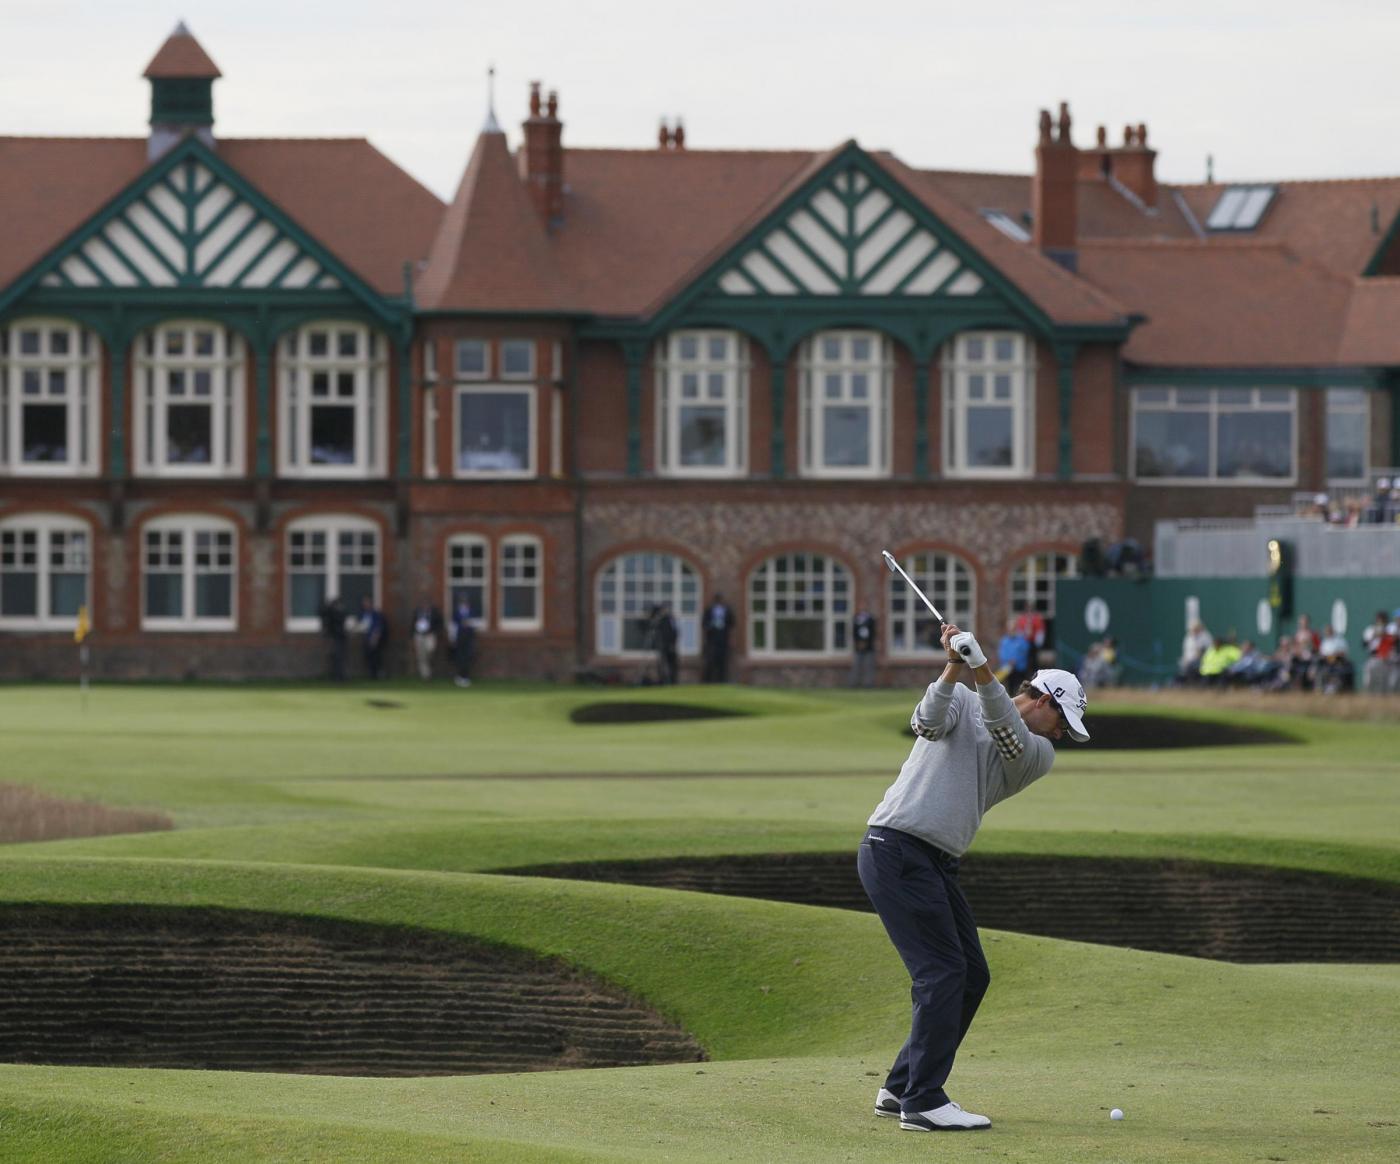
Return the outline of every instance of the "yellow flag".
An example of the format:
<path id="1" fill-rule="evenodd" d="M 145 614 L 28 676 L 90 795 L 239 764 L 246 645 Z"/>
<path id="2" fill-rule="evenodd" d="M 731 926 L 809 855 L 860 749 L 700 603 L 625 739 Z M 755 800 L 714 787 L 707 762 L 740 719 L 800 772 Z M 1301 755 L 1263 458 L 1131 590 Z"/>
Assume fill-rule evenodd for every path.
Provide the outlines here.
<path id="1" fill-rule="evenodd" d="M 81 645 L 89 633 L 90 627 L 88 608 L 85 604 L 80 606 L 74 631 L 74 642 Z"/>

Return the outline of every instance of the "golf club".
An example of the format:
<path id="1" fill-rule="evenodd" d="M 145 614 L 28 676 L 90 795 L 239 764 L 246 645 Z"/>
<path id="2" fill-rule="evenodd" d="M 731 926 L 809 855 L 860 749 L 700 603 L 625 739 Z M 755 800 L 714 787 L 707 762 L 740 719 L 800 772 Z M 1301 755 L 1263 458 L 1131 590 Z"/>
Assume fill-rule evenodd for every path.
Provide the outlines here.
<path id="1" fill-rule="evenodd" d="M 942 615 L 920 588 L 904 570 L 888 550 L 881 550 L 882 557 L 889 570 L 893 573 L 897 573 L 921 600 L 938 621 L 940 636 L 946 624 Z"/>

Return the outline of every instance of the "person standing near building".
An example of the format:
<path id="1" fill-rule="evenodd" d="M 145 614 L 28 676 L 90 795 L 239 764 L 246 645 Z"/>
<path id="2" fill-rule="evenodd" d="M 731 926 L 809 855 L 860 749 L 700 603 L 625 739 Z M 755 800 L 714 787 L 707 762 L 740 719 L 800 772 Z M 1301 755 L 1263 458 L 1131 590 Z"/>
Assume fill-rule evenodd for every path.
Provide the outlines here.
<path id="1" fill-rule="evenodd" d="M 338 596 L 332 596 L 323 602 L 320 611 L 322 633 L 328 642 L 329 650 L 329 667 L 331 680 L 342 682 L 347 678 L 346 660 L 347 646 L 347 626 L 348 614 L 342 601 Z"/>
<path id="2" fill-rule="evenodd" d="M 388 629 L 387 619 L 382 610 L 376 606 L 370 594 L 362 597 L 359 629 L 363 636 L 363 652 L 369 679 L 378 680 L 383 675 Z"/>
<path id="3" fill-rule="evenodd" d="M 679 629 L 675 618 L 668 603 L 662 602 L 656 609 L 655 644 L 658 658 L 659 680 L 661 684 L 673 685 L 677 683 L 679 670 L 678 653 Z"/>
<path id="4" fill-rule="evenodd" d="M 454 682 L 459 687 L 471 687 L 471 672 L 474 661 L 476 632 L 474 622 L 475 614 L 468 599 L 463 595 L 459 595 L 453 604 L 449 629 L 449 637 L 452 644 L 455 673 Z"/>
<path id="5" fill-rule="evenodd" d="M 702 677 L 705 683 L 727 683 L 729 645 L 734 621 L 732 612 L 721 593 L 716 593 L 704 616 L 704 663 Z"/>
<path id="6" fill-rule="evenodd" d="M 999 642 L 997 652 L 999 666 L 1006 671 L 1002 680 L 1007 690 L 1018 690 L 1021 683 L 1030 677 L 1031 640 L 1019 630 L 1020 619 L 1012 618 L 1007 621 L 1006 632 Z"/>
<path id="7" fill-rule="evenodd" d="M 851 687 L 870 687 L 874 685 L 876 665 L 877 619 L 866 609 L 862 608 L 856 614 L 852 622 L 851 634 L 853 653 L 850 683 Z"/>
<path id="8" fill-rule="evenodd" d="M 1082 721 L 1087 697 L 1074 675 L 1062 670 L 1039 670 L 1013 699 L 993 673 L 975 636 L 949 623 L 941 637 L 949 661 L 914 710 L 910 724 L 918 737 L 896 780 L 870 818 L 856 861 L 861 882 L 913 981 L 913 1018 L 910 1033 L 876 1098 L 875 1115 L 900 1118 L 901 1127 L 909 1131 L 967 1130 L 990 1127 L 990 1118 L 963 1110 L 944 1090 L 956 1054 L 991 980 L 973 915 L 958 883 L 958 865 L 988 810 L 1049 772 L 1056 758 L 1052 742 L 1067 733 L 1080 743 L 1089 740 Z M 976 691 L 958 682 L 966 666 L 972 670 Z"/>
<path id="9" fill-rule="evenodd" d="M 442 614 L 425 594 L 412 612 L 413 646 L 416 666 L 421 679 L 426 681 L 431 679 L 433 660 L 437 647 L 438 637 L 443 625 Z"/>

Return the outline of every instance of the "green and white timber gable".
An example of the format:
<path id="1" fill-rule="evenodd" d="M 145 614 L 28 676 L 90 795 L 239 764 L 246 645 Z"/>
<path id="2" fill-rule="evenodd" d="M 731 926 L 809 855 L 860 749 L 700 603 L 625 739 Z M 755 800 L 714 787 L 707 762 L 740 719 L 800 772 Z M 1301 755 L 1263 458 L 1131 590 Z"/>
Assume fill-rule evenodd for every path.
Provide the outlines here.
<path id="1" fill-rule="evenodd" d="M 106 346 L 112 416 L 124 415 L 127 357 L 139 333 L 167 320 L 198 318 L 225 326 L 243 336 L 255 368 L 257 432 L 252 468 L 259 479 L 274 474 L 270 433 L 273 351 L 282 334 L 317 320 L 357 323 L 384 335 L 395 351 L 401 385 L 407 385 L 413 310 L 407 279 L 403 296 L 386 296 L 369 285 L 195 136 L 189 136 L 157 161 L 123 191 L 0 294 L 0 326 L 22 316 L 67 317 L 93 330 Z M 401 433 L 393 464 L 400 477 L 410 473 L 409 392 L 399 391 Z M 111 475 L 121 477 L 129 464 L 126 434 L 114 423 L 108 449 Z"/>
<path id="2" fill-rule="evenodd" d="M 590 324 L 584 333 L 621 341 L 629 373 L 629 474 L 640 473 L 642 365 L 651 346 L 669 331 L 685 328 L 728 328 L 745 334 L 765 348 L 773 376 L 772 461 L 774 476 L 784 476 L 787 460 L 783 422 L 787 368 L 800 341 L 824 329 L 859 328 L 881 332 L 901 342 L 914 357 L 916 421 L 915 476 L 929 477 L 927 438 L 931 365 L 941 345 L 958 332 L 975 329 L 1018 331 L 1051 344 L 1059 357 L 1061 410 L 1064 419 L 1060 473 L 1069 476 L 1068 416 L 1072 392 L 1071 371 L 1076 345 L 1088 337 L 1056 325 L 1038 305 L 853 141 L 845 146 L 676 297 L 647 321 Z"/>

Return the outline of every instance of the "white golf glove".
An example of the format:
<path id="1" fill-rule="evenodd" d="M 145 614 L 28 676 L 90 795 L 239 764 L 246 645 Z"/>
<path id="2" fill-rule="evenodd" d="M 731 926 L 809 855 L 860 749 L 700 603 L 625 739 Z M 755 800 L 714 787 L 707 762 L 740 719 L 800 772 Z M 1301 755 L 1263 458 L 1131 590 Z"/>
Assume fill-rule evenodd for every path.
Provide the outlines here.
<path id="1" fill-rule="evenodd" d="M 966 664 L 974 668 L 985 665 L 988 660 L 972 632 L 964 631 L 950 637 L 949 646 L 959 655 Z"/>

